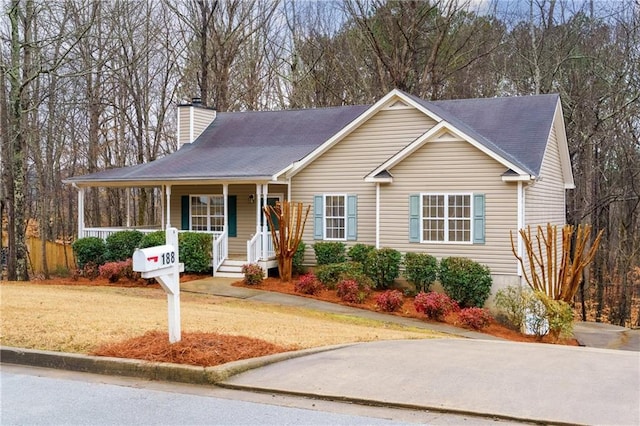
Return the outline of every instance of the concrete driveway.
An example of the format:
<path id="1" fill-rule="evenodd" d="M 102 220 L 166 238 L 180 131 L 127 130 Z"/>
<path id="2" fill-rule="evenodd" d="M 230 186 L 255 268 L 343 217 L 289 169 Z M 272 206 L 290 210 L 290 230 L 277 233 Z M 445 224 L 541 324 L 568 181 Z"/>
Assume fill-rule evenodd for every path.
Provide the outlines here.
<path id="1" fill-rule="evenodd" d="M 552 423 L 640 425 L 640 353 L 616 350 L 466 339 L 443 339 L 438 340 L 385 341 L 359 344 L 276 363 L 232 377 L 224 383 L 231 387 L 384 405 L 481 414 L 508 419 Z"/>

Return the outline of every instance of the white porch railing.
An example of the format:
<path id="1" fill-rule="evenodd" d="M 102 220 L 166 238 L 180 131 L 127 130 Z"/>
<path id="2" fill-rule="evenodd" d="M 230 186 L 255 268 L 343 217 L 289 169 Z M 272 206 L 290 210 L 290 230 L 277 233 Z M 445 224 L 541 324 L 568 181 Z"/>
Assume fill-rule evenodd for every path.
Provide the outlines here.
<path id="1" fill-rule="evenodd" d="M 252 236 L 250 240 L 247 241 L 247 263 L 250 264 L 256 263 L 261 257 L 261 233 L 257 233 Z"/>
<path id="2" fill-rule="evenodd" d="M 213 265 L 213 276 L 215 276 L 218 269 L 224 261 L 228 256 L 228 244 L 227 231 L 220 233 L 214 233 L 213 246 L 213 256 L 212 261 Z"/>
<path id="3" fill-rule="evenodd" d="M 251 239 L 247 241 L 247 264 L 255 263 L 260 260 L 267 260 L 276 258 L 272 237 L 270 231 L 263 233 L 257 233 L 253 235 Z M 263 255 L 262 251 L 263 243 L 263 238 L 267 238 L 266 243 L 266 253 Z M 277 236 L 280 233 L 276 232 Z"/>
<path id="4" fill-rule="evenodd" d="M 104 240 L 110 235 L 117 232 L 128 230 L 136 230 L 144 234 L 148 234 L 162 229 L 158 227 L 150 228 L 140 228 L 112 227 L 108 228 L 100 227 L 95 227 L 91 228 L 84 228 L 81 233 L 80 238 L 89 237 L 96 237 L 100 238 Z"/>

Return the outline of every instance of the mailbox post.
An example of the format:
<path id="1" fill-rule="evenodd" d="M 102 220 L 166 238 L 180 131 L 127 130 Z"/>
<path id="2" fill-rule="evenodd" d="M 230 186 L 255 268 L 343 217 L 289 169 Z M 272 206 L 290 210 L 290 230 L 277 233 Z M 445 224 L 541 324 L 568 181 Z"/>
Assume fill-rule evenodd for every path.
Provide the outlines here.
<path id="1" fill-rule="evenodd" d="M 174 343 L 181 340 L 180 317 L 180 300 L 179 273 L 184 271 L 184 264 L 179 263 L 178 240 L 178 233 L 176 228 L 166 228 L 166 244 L 164 245 L 141 249 L 136 249 L 133 255 L 133 270 L 141 273 L 142 278 L 156 278 L 160 283 L 162 287 L 167 294 L 168 306 L 168 317 L 169 339 L 170 343 Z"/>

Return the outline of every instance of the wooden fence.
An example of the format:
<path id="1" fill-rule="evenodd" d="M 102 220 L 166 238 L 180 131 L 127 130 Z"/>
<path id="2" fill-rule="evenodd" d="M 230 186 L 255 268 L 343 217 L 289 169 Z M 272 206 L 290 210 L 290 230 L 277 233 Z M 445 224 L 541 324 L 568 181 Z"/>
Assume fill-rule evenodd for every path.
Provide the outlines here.
<path id="1" fill-rule="evenodd" d="M 47 241 L 46 244 L 46 256 L 49 273 L 53 273 L 64 270 L 71 271 L 75 269 L 75 260 L 71 246 Z M 43 272 L 43 267 L 42 244 L 41 239 L 30 237 L 27 241 L 27 247 L 29 255 L 30 268 L 31 272 L 39 274 Z"/>

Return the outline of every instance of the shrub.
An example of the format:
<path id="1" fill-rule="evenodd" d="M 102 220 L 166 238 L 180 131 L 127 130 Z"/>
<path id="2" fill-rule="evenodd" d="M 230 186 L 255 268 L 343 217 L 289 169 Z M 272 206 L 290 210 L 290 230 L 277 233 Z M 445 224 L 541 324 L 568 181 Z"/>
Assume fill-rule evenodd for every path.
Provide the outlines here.
<path id="1" fill-rule="evenodd" d="M 358 262 L 364 264 L 367 258 L 367 256 L 371 251 L 376 250 L 374 246 L 359 243 L 349 248 L 347 253 L 351 261 Z"/>
<path id="2" fill-rule="evenodd" d="M 509 286 L 496 292 L 494 299 L 495 305 L 498 311 L 498 320 L 502 323 L 515 330 L 522 331 L 525 324 L 526 312 L 531 310 L 532 299 L 536 299 L 532 292 L 520 286 Z"/>
<path id="3" fill-rule="evenodd" d="M 320 265 L 324 265 L 336 263 L 341 263 L 346 261 L 345 248 L 345 244 L 341 242 L 318 242 L 313 245 L 317 264 Z"/>
<path id="4" fill-rule="evenodd" d="M 209 271 L 212 265 L 212 234 L 192 232 L 179 233 L 179 254 L 180 260 L 184 265 L 185 272 L 190 273 L 205 273 Z"/>
<path id="5" fill-rule="evenodd" d="M 82 274 L 90 280 L 93 280 L 99 276 L 99 266 L 97 263 L 93 262 L 89 262 L 85 263 L 82 269 Z"/>
<path id="6" fill-rule="evenodd" d="M 402 307 L 403 303 L 403 295 L 401 291 L 395 290 L 388 290 L 376 296 L 376 306 L 383 311 L 388 312 L 392 312 L 396 311 Z"/>
<path id="7" fill-rule="evenodd" d="M 323 284 L 319 281 L 315 275 L 310 273 L 305 275 L 301 276 L 294 286 L 295 291 L 304 294 L 308 294 L 313 295 L 318 293 L 325 288 Z"/>
<path id="8" fill-rule="evenodd" d="M 434 256 L 424 253 L 415 253 L 407 252 L 404 259 L 405 270 L 404 275 L 407 280 L 415 286 L 416 290 L 425 292 L 429 290 L 430 285 L 436 280 L 438 271 L 438 264 L 437 260 Z"/>
<path id="9" fill-rule="evenodd" d="M 490 323 L 492 317 L 489 312 L 485 309 L 476 307 L 471 307 L 462 309 L 458 314 L 458 319 L 463 325 L 471 328 L 477 330 L 487 327 Z"/>
<path id="10" fill-rule="evenodd" d="M 262 268 L 257 264 L 245 264 L 242 268 L 242 272 L 244 276 L 243 282 L 249 285 L 254 285 L 259 284 L 263 281 L 264 277 L 264 272 Z"/>
<path id="11" fill-rule="evenodd" d="M 117 282 L 120 278 L 120 269 L 119 262 L 107 262 L 99 267 L 99 275 L 104 278 L 108 279 L 109 282 L 113 283 Z"/>
<path id="12" fill-rule="evenodd" d="M 355 279 L 359 282 L 366 280 L 363 270 L 362 264 L 355 262 L 344 262 L 340 263 L 337 263 L 320 266 L 316 268 L 315 273 L 318 279 L 328 288 L 335 288 L 338 282 L 344 279 Z"/>
<path id="13" fill-rule="evenodd" d="M 301 240 L 292 259 L 292 272 L 296 274 L 301 274 L 303 271 L 304 253 L 306 249 L 306 244 Z"/>
<path id="14" fill-rule="evenodd" d="M 559 337 L 567 337 L 572 335 L 573 329 L 573 310 L 569 304 L 561 300 L 556 300 L 552 299 L 542 292 L 536 292 L 535 294 L 544 306 L 545 310 L 545 317 L 548 322 L 548 330 L 550 335 L 555 339 Z"/>
<path id="15" fill-rule="evenodd" d="M 136 278 L 135 274 L 132 267 L 132 259 L 127 259 L 127 260 L 116 262 L 108 262 L 102 265 L 98 269 L 100 276 L 109 280 L 109 282 L 113 283 L 117 282 L 121 278 L 126 278 L 132 280 Z"/>
<path id="16" fill-rule="evenodd" d="M 151 233 L 145 234 L 143 236 L 139 242 L 138 247 L 141 248 L 145 248 L 157 246 L 166 244 L 166 238 L 165 231 L 159 230 L 160 231 L 155 231 Z"/>
<path id="17" fill-rule="evenodd" d="M 492 279 L 488 268 L 470 259 L 459 257 L 450 257 L 442 260 L 440 266 L 440 281 L 447 295 L 458 302 L 461 307 L 482 307 L 489 296 L 492 283 Z"/>
<path id="18" fill-rule="evenodd" d="M 100 238 L 96 237 L 84 237 L 86 238 L 81 238 L 73 242 L 72 248 L 75 255 L 78 268 L 84 270 L 85 265 L 92 263 L 96 265 L 101 265 L 104 261 L 104 257 L 106 250 L 105 242 Z"/>
<path id="19" fill-rule="evenodd" d="M 445 294 L 433 292 L 429 292 L 427 293 L 421 292 L 414 298 L 414 306 L 417 312 L 423 312 L 428 318 L 443 321 L 447 314 L 458 311 L 459 307 L 455 300 L 452 299 Z"/>
<path id="20" fill-rule="evenodd" d="M 106 252 L 107 260 L 111 262 L 121 261 L 132 257 L 133 253 L 138 246 L 143 235 L 140 231 L 134 230 L 125 230 L 116 232 L 108 236 L 105 241 L 106 243 Z"/>
<path id="21" fill-rule="evenodd" d="M 388 248 L 382 248 L 369 252 L 364 267 L 365 273 L 373 280 L 375 287 L 381 289 L 388 288 L 399 275 L 399 269 L 402 257 L 400 252 L 394 249 Z"/>
<path id="22" fill-rule="evenodd" d="M 344 301 L 350 303 L 354 303 L 359 304 L 364 302 L 371 291 L 370 287 L 365 285 L 361 287 L 356 280 L 346 279 L 339 282 L 337 286 L 337 295 Z"/>

